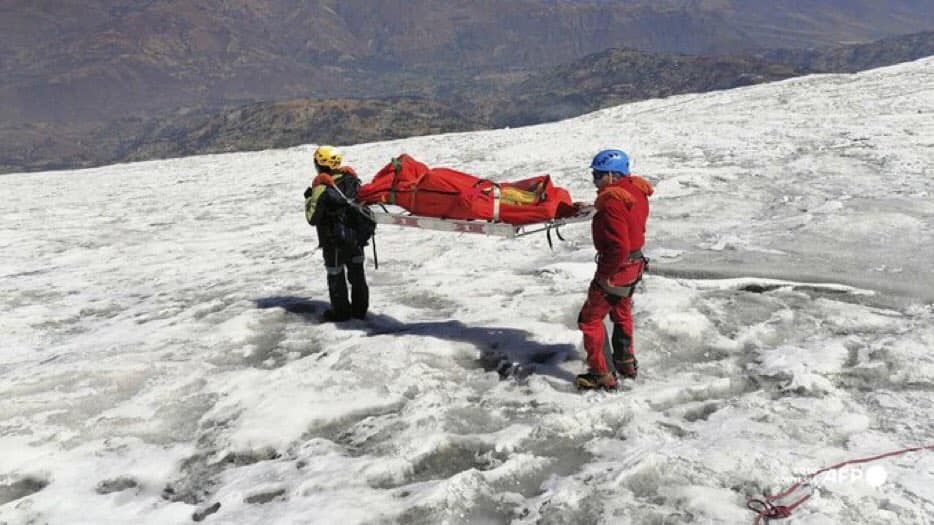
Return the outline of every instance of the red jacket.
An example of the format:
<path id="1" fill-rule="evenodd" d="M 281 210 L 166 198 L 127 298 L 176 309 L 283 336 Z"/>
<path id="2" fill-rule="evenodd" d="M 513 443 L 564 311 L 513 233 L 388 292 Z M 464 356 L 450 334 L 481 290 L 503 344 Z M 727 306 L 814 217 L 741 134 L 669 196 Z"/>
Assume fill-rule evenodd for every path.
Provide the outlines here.
<path id="1" fill-rule="evenodd" d="M 592 222 L 592 234 L 594 245 L 598 253 L 598 264 L 595 277 L 599 279 L 609 279 L 613 285 L 623 285 L 635 280 L 641 270 L 641 260 L 635 265 L 629 260 L 629 254 L 642 248 L 644 244 L 646 224 L 649 213 L 648 197 L 653 193 L 652 185 L 641 177 L 631 175 L 622 177 L 615 182 L 600 189 L 595 204 L 598 211 Z"/>

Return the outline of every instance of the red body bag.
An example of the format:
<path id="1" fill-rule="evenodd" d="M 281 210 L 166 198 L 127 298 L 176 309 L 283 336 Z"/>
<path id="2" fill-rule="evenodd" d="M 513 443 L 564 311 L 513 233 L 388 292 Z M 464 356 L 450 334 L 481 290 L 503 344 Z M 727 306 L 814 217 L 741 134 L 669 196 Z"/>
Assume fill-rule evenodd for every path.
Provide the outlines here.
<path id="1" fill-rule="evenodd" d="M 448 168 L 431 168 L 406 154 L 402 154 L 383 167 L 368 184 L 362 185 L 356 197 L 366 204 L 384 203 L 400 206 L 415 215 L 451 219 L 474 219 L 503 222 L 516 225 L 547 221 L 551 219 L 573 216 L 577 211 L 567 190 L 554 186 L 548 174 L 513 182 L 497 183 Z M 521 199 L 510 198 L 521 194 Z"/>

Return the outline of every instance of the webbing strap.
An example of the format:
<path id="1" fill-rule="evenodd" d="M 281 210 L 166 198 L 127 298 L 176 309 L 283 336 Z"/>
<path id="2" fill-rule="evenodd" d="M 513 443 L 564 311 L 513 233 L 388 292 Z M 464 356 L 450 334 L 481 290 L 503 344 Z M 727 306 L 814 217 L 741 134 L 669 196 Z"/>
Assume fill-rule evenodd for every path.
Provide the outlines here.
<path id="1" fill-rule="evenodd" d="M 396 183 L 400 174 L 402 167 L 401 160 L 400 162 L 398 158 L 394 157 L 391 160 L 394 170 L 394 175 L 391 184 L 390 189 L 389 200 L 389 204 L 396 205 Z"/>
<path id="2" fill-rule="evenodd" d="M 626 297 L 630 296 L 634 289 L 634 284 L 630 285 L 620 286 L 616 286 L 607 284 L 600 287 L 607 293 L 621 297 Z"/>
<path id="3" fill-rule="evenodd" d="M 628 253 L 627 257 L 629 262 L 632 262 L 644 259 L 643 253 L 641 249 L 637 249 Z M 598 251 L 594 256 L 594 262 L 598 264 L 600 260 L 600 254 Z"/>
<path id="4" fill-rule="evenodd" d="M 600 287 L 606 292 L 610 294 L 622 297 L 628 297 L 634 294 L 636 287 L 643 277 L 645 268 L 645 264 L 643 264 L 638 275 L 635 280 L 625 285 L 616 286 L 608 283 Z M 641 250 L 630 252 L 630 260 L 640 260 L 642 257 Z M 638 258 L 633 258 L 634 254 L 638 254 Z"/>

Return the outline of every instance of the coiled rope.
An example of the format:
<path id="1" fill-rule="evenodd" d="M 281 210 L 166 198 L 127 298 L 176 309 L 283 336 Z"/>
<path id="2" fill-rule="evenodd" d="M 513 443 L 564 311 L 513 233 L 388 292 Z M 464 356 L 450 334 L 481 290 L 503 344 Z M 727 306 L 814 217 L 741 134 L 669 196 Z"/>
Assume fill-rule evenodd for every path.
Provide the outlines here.
<path id="1" fill-rule="evenodd" d="M 805 487 L 811 487 L 810 482 L 817 476 L 829 471 L 839 469 L 848 465 L 865 463 L 910 452 L 934 449 L 934 444 L 930 444 L 896 450 L 873 456 L 848 460 L 823 468 L 808 475 L 778 494 L 770 496 L 764 495 L 760 498 L 752 497 L 747 500 L 747 508 L 757 513 L 753 525 L 759 525 L 764 520 L 781 519 L 791 517 L 792 511 L 812 496 L 814 491 L 809 492 L 788 505 L 777 505 L 772 502 L 786 497 Z"/>

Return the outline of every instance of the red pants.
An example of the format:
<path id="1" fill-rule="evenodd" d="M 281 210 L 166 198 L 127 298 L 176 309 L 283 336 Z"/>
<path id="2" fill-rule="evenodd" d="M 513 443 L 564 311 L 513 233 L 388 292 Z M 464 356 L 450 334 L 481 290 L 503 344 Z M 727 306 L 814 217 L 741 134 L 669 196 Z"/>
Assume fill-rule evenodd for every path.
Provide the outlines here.
<path id="1" fill-rule="evenodd" d="M 634 354 L 633 343 L 633 330 L 632 301 L 631 297 L 614 298 L 609 299 L 603 290 L 596 285 L 592 285 L 589 290 L 587 299 L 580 312 L 578 320 L 578 325 L 583 334 L 584 347 L 586 351 L 588 365 L 591 372 L 601 374 L 613 371 L 608 365 L 604 350 L 606 334 L 603 322 L 608 312 L 614 324 L 612 343 L 614 359 L 619 360 Z"/>

